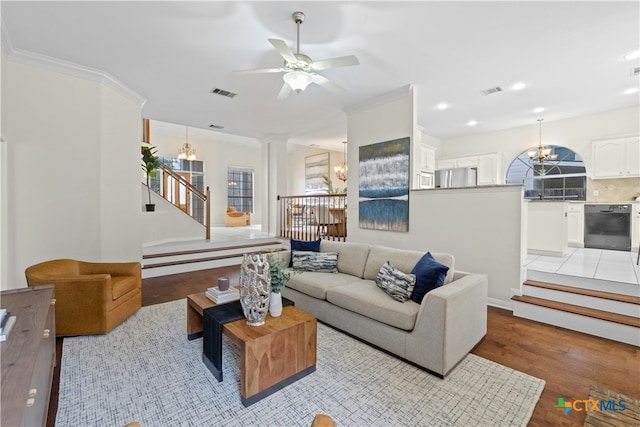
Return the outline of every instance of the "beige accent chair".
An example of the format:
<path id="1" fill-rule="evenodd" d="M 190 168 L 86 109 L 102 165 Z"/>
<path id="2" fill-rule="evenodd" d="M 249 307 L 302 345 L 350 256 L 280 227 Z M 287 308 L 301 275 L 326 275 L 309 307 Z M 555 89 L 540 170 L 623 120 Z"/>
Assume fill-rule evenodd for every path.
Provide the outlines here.
<path id="1" fill-rule="evenodd" d="M 141 306 L 141 266 L 139 262 L 105 263 L 84 262 L 70 259 L 59 259 L 41 263 L 28 267 L 25 272 L 28 286 L 33 287 L 49 284 L 53 284 L 55 288 L 55 316 L 57 336 L 69 336 L 99 334 L 105 334 L 109 332 L 137 311 Z"/>
<path id="2" fill-rule="evenodd" d="M 249 212 L 237 212 L 233 207 L 228 207 L 226 212 L 225 221 L 225 226 L 229 227 L 242 226 L 246 226 L 251 225 L 251 217 Z"/>

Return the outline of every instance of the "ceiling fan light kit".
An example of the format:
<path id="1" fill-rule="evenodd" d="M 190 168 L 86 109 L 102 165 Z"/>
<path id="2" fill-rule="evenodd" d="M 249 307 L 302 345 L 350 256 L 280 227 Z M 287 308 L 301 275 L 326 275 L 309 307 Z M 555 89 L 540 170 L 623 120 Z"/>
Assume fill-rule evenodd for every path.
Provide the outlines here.
<path id="1" fill-rule="evenodd" d="M 283 80 L 291 87 L 291 89 L 299 93 L 305 90 L 308 85 L 313 81 L 313 77 L 310 74 L 303 71 L 292 71 L 287 73 L 283 76 Z"/>
<path id="2" fill-rule="evenodd" d="M 284 41 L 277 39 L 268 39 L 268 40 L 284 60 L 284 65 L 280 68 L 258 69 L 236 71 L 237 73 L 248 74 L 284 72 L 283 79 L 285 82 L 276 98 L 280 99 L 286 98 L 292 90 L 299 94 L 306 89 L 310 83 L 314 83 L 337 94 L 345 90 L 324 77 L 316 73 L 317 71 L 340 67 L 359 65 L 358 59 L 353 55 L 328 59 L 314 62 L 310 57 L 304 54 L 300 53 L 300 26 L 304 21 L 306 15 L 302 12 L 297 11 L 292 14 L 293 21 L 295 22 L 297 30 L 296 39 L 296 53 L 294 53 Z"/>

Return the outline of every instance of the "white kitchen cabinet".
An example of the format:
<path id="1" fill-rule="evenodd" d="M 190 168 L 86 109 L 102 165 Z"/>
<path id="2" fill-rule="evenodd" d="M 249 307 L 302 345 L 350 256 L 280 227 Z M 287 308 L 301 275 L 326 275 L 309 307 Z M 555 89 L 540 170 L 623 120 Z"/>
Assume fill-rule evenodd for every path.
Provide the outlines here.
<path id="1" fill-rule="evenodd" d="M 640 176 L 640 137 L 628 137 L 626 138 L 618 138 L 605 140 L 593 141 L 592 145 L 593 165 L 593 179 L 608 178 L 633 177 Z"/>
<path id="2" fill-rule="evenodd" d="M 477 155 L 472 157 L 465 157 L 456 159 L 456 163 L 458 168 L 465 167 L 477 167 L 478 165 L 478 159 Z"/>
<path id="3" fill-rule="evenodd" d="M 456 168 L 457 166 L 457 160 L 455 159 L 441 159 L 437 161 L 438 169 L 445 169 Z"/>
<path id="4" fill-rule="evenodd" d="M 584 247 L 584 203 L 568 203 L 567 210 L 567 217 L 568 245 L 574 247 Z"/>
<path id="5" fill-rule="evenodd" d="M 566 254 L 568 246 L 567 213 L 567 203 L 561 202 L 528 202 L 527 223 L 528 228 L 527 237 L 528 254 L 534 254 L 556 256 L 562 256 Z"/>
<path id="6" fill-rule="evenodd" d="M 420 144 L 420 170 L 423 172 L 434 172 L 436 168 L 436 153 L 435 149 L 425 144 Z"/>
<path id="7" fill-rule="evenodd" d="M 490 154 L 480 155 L 477 158 L 477 185 L 497 185 L 503 183 L 502 174 L 502 167 L 501 156 L 497 153 Z"/>
<path id="8" fill-rule="evenodd" d="M 442 159 L 438 161 L 438 169 L 459 168 L 466 167 L 470 167 L 474 168 L 478 166 L 478 156 L 469 156 L 465 157 L 446 159 Z"/>

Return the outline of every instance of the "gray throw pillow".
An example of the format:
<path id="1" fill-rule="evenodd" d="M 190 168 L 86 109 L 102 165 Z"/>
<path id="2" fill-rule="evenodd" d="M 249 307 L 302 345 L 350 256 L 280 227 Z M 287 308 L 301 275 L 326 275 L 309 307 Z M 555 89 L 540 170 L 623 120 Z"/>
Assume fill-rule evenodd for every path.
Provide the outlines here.
<path id="1" fill-rule="evenodd" d="M 394 299 L 400 302 L 406 302 L 410 297 L 414 288 L 416 280 L 416 276 L 413 274 L 408 274 L 396 269 L 391 262 L 386 261 L 380 269 L 375 281 L 378 287 L 382 288 L 386 293 Z"/>
<path id="2" fill-rule="evenodd" d="M 323 252 L 301 251 L 292 251 L 292 267 L 294 270 L 305 271 L 334 273 L 338 271 L 337 268 L 338 252 Z"/>

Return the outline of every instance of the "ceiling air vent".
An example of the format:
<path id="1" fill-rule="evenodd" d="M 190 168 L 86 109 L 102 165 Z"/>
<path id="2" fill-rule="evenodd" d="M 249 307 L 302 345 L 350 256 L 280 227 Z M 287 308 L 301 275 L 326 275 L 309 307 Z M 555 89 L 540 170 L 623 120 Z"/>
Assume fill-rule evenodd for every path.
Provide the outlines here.
<path id="1" fill-rule="evenodd" d="M 232 98 L 236 96 L 237 94 L 232 92 L 217 88 L 215 88 L 210 91 L 211 93 L 216 94 L 230 98 Z"/>
<path id="2" fill-rule="evenodd" d="M 209 127 L 211 128 L 218 129 L 222 129 L 225 127 L 223 126 L 214 124 L 210 124 Z"/>
<path id="3" fill-rule="evenodd" d="M 483 96 L 484 94 L 484 96 L 496 93 L 503 91 L 503 89 L 499 86 L 494 87 L 490 88 L 480 91 Z"/>
<path id="4" fill-rule="evenodd" d="M 631 76 L 636 76 L 640 75 L 640 67 L 635 67 L 631 69 Z"/>

